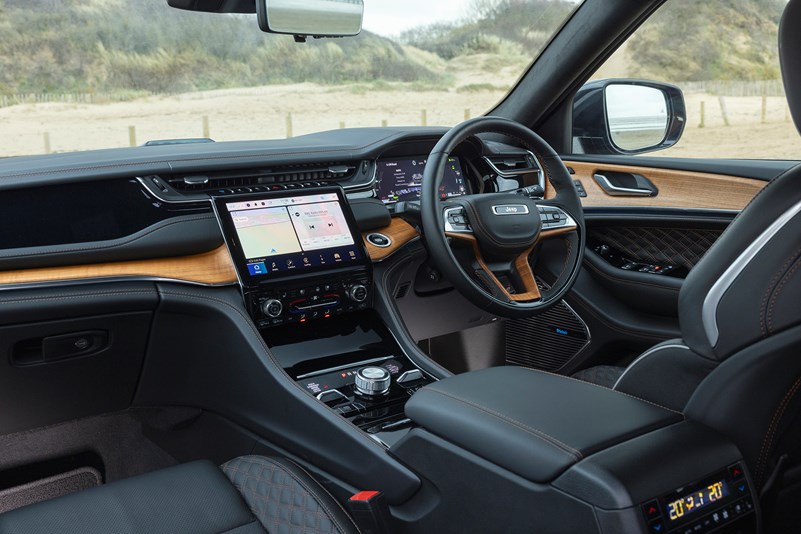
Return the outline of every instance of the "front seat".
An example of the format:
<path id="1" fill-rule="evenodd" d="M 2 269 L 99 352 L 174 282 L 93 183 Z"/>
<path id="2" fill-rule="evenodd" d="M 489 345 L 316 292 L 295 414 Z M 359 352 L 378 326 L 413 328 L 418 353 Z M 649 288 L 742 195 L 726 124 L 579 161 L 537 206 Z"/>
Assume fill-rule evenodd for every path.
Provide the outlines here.
<path id="1" fill-rule="evenodd" d="M 158 533 L 228 533 L 245 534 L 266 533 L 343 534 L 358 533 L 358 529 L 336 500 L 299 466 L 285 459 L 259 456 L 245 456 L 234 459 L 219 467 L 208 461 L 198 461 L 179 465 L 24 507 L 0 515 L 0 531 L 4 534 L 57 533 L 109 534 Z"/>
<path id="2" fill-rule="evenodd" d="M 794 464 L 801 465 L 801 270 L 801 166 L 796 166 L 770 182 L 742 211 L 687 277 L 678 296 L 681 338 L 664 342 L 643 353 L 626 368 L 603 366 L 580 371 L 573 377 L 603 385 L 684 412 L 687 418 L 702 422 L 729 436 L 740 447 L 759 489 L 776 480 Z M 779 28 L 779 50 L 786 94 L 795 125 L 801 131 L 801 13 L 801 0 L 791 0 L 785 8 Z"/>

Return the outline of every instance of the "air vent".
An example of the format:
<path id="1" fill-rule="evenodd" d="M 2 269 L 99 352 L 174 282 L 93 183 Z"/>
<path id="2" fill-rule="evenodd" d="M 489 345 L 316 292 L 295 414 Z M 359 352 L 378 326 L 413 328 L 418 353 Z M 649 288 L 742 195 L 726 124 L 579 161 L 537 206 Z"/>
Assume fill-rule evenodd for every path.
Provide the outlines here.
<path id="1" fill-rule="evenodd" d="M 409 289 L 411 283 L 407 282 L 402 284 L 401 284 L 396 291 L 395 296 L 396 299 L 400 299 L 404 297 L 407 293 Z"/>
<path id="2" fill-rule="evenodd" d="M 269 168 L 227 172 L 162 176 L 175 190 L 183 192 L 211 192 L 222 189 L 232 189 L 283 184 L 318 182 L 340 182 L 353 179 L 362 162 L 337 162 L 328 164 L 305 164 L 281 166 Z"/>
<path id="3" fill-rule="evenodd" d="M 485 159 L 497 174 L 503 177 L 510 177 L 520 175 L 541 172 L 540 168 L 536 159 L 531 152 L 505 155 L 498 155 L 485 157 Z"/>
<path id="4" fill-rule="evenodd" d="M 510 364 L 548 371 L 555 371 L 561 368 L 582 349 L 589 343 L 589 333 L 585 325 L 572 309 L 562 301 L 548 311 L 533 318 L 519 319 L 507 321 L 505 327 L 506 349 L 506 361 Z"/>

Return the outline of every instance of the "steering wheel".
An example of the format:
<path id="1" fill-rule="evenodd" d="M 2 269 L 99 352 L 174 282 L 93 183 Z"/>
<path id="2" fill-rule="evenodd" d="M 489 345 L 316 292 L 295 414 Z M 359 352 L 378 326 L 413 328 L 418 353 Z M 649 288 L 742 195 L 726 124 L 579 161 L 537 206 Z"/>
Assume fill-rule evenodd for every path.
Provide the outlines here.
<path id="1" fill-rule="evenodd" d="M 516 318 L 532 316 L 544 312 L 563 298 L 576 279 L 583 256 L 585 235 L 582 206 L 570 175 L 562 161 L 550 145 L 528 128 L 512 120 L 496 117 L 478 117 L 456 126 L 444 135 L 430 153 L 423 174 L 421 197 L 421 214 L 425 241 L 433 262 L 464 296 L 479 307 L 498 316 Z M 526 196 L 507 193 L 487 193 L 454 197 L 443 203 L 439 197 L 440 184 L 451 153 L 464 140 L 479 133 L 499 133 L 514 139 L 535 156 L 546 178 L 556 191 L 556 197 L 545 201 L 536 201 Z M 531 267 L 532 262 L 545 262 L 551 267 L 551 286 L 539 288 Z M 564 247 L 551 246 L 546 241 L 560 239 Z M 560 253 L 555 262 L 555 251 Z"/>

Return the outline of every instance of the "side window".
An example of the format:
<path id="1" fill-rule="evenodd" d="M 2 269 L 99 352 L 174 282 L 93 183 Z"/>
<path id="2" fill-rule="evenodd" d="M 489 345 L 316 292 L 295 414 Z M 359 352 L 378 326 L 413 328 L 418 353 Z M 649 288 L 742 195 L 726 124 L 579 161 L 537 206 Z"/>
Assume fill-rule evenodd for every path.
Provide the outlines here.
<path id="1" fill-rule="evenodd" d="M 599 69 L 574 101 L 574 153 L 627 154 L 647 153 L 656 156 L 701 158 L 801 159 L 801 139 L 791 120 L 782 85 L 777 46 L 778 25 L 785 0 L 669 0 L 626 41 Z M 671 126 L 668 115 L 675 110 L 669 95 L 655 97 L 655 90 L 635 86 L 633 80 L 663 82 L 677 87 L 682 92 L 686 121 Z M 592 86 L 604 88 L 593 97 Z"/>

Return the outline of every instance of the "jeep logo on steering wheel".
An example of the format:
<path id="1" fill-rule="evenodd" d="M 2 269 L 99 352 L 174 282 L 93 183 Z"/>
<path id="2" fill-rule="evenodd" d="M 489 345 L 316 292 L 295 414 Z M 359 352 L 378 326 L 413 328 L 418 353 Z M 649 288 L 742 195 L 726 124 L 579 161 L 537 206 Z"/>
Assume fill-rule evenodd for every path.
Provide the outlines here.
<path id="1" fill-rule="evenodd" d="M 492 207 L 493 211 L 496 215 L 519 215 L 528 214 L 529 210 L 526 205 L 512 204 L 506 205 L 496 205 Z"/>

